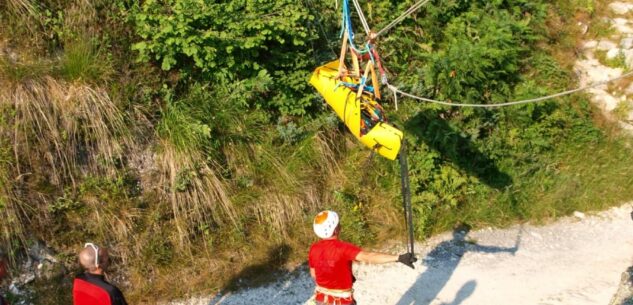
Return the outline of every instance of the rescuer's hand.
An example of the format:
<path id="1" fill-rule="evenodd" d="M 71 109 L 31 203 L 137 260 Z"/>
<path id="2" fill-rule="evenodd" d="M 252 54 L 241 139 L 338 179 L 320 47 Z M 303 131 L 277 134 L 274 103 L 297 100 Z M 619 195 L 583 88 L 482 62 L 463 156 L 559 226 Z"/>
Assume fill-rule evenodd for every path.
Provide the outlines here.
<path id="1" fill-rule="evenodd" d="M 398 259 L 398 263 L 399 262 L 413 269 L 414 269 L 414 267 L 413 262 L 414 264 L 417 260 L 415 257 L 412 253 L 407 253 L 399 255 Z"/>

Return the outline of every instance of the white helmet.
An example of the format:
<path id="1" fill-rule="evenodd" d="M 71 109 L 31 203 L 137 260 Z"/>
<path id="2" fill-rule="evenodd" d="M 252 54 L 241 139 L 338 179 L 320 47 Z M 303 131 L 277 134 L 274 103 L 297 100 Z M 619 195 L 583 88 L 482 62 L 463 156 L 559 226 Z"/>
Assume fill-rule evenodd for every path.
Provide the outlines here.
<path id="1" fill-rule="evenodd" d="M 337 213 L 329 210 L 325 210 L 317 214 L 314 219 L 313 224 L 313 229 L 317 236 L 323 239 L 332 237 L 336 228 L 339 223 L 339 217 Z"/>

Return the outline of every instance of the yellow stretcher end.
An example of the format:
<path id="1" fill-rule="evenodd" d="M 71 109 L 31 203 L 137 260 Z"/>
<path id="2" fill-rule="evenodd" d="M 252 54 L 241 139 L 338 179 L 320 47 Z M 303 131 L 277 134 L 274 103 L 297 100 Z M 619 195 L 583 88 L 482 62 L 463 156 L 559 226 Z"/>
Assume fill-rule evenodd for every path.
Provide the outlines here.
<path id="1" fill-rule="evenodd" d="M 317 68 L 309 81 L 318 91 L 337 114 L 354 136 L 358 138 L 362 143 L 382 156 L 391 160 L 395 160 L 399 152 L 403 136 L 403 132 L 396 128 L 384 122 L 379 122 L 369 130 L 366 134 L 361 136 L 361 101 L 356 98 L 356 92 L 342 85 L 337 87 L 340 81 L 336 79 L 338 72 L 339 61 L 337 60 Z M 343 81 L 352 83 L 353 79 L 349 77 L 345 77 Z"/>

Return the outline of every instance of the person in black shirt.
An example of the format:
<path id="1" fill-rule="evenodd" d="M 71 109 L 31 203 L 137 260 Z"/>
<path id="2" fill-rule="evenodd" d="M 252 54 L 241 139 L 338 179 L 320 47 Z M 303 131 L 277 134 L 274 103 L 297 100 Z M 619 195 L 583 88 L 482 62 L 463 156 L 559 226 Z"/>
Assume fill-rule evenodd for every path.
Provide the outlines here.
<path id="1" fill-rule="evenodd" d="M 116 287 L 105 280 L 105 272 L 109 264 L 108 252 L 106 248 L 101 248 L 91 243 L 87 243 L 79 255 L 79 261 L 85 272 L 77 276 L 74 281 L 73 288 L 73 299 L 74 305 L 128 305 L 121 291 Z"/>

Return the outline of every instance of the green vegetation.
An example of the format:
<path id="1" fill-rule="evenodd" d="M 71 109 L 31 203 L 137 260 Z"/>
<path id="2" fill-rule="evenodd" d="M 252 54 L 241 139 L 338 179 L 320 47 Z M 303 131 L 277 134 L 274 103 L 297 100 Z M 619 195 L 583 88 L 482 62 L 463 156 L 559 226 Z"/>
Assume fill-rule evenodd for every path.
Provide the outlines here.
<path id="1" fill-rule="evenodd" d="M 602 19 L 600 19 L 593 22 L 589 28 L 589 35 L 597 39 L 602 38 L 606 38 L 615 33 L 615 29 L 613 29 L 612 25 L 610 20 L 606 18 Z"/>
<path id="2" fill-rule="evenodd" d="M 202 1 L 192 0 L 148 1 L 10 0 L 0 4 L 0 218 L 0 241 L 18 258 L 31 239 L 42 239 L 55 250 L 67 266 L 75 266 L 74 253 L 87 240 L 112 247 L 117 273 L 124 273 L 130 284 L 124 291 L 136 304 L 235 287 L 230 278 L 239 274 L 256 275 L 304 262 L 307 246 L 315 240 L 309 223 L 319 209 L 332 208 L 341 212 L 345 238 L 366 245 L 403 236 L 398 163 L 376 158 L 369 161 L 369 153 L 345 130 L 306 81 L 315 67 L 337 57 L 339 13 L 331 1 L 278 1 L 268 0 Z M 579 210 L 597 210 L 629 200 L 633 191 L 633 163 L 629 162 L 631 140 L 620 136 L 582 94 L 555 101 L 493 110 L 443 107 L 408 101 L 395 112 L 389 96 L 383 103 L 392 122 L 404 128 L 410 149 L 409 160 L 417 238 L 421 239 L 463 223 L 476 227 L 506 225 L 519 221 L 545 221 Z M 568 0 L 436 1 L 383 37 L 378 45 L 393 84 L 415 94 L 463 103 L 493 103 L 545 95 L 575 86 L 572 70 L 577 34 L 575 18 L 586 18 L 600 8 L 592 1 Z M 379 30 L 412 3 L 379 0 L 363 2 L 370 24 Z M 68 281 L 61 278 L 58 286 L 42 286 L 41 293 L 56 295 Z M 188 279 L 188 285 L 173 286 L 173 279 Z"/>
<path id="3" fill-rule="evenodd" d="M 204 1 L 184 1 L 174 0 L 165 2 L 147 1 L 135 8 L 131 12 L 136 32 L 143 40 L 132 45 L 132 49 L 138 51 L 140 60 L 145 62 L 157 60 L 163 70 L 178 70 L 184 73 L 222 85 L 228 85 L 238 80 L 252 78 L 264 74 L 272 74 L 270 96 L 253 100 L 254 104 L 267 109 L 278 110 L 283 114 L 303 115 L 316 97 L 309 90 L 305 78 L 313 68 L 311 58 L 317 50 L 312 49 L 319 38 L 315 26 L 308 26 L 314 23 L 317 18 L 314 11 L 309 11 L 303 1 L 290 0 L 264 1 L 247 0 L 226 2 Z"/>
<path id="4" fill-rule="evenodd" d="M 628 101 L 621 101 L 613 111 L 614 114 L 616 118 L 620 120 L 625 121 L 629 120 L 629 115 L 633 109 L 633 105 Z"/>
<path id="5" fill-rule="evenodd" d="M 608 58 L 607 55 L 607 51 L 597 50 L 596 52 L 595 50 L 595 55 L 599 62 L 604 65 L 608 67 L 615 68 L 620 68 L 624 70 L 628 70 L 628 67 L 626 63 L 626 58 L 623 52 L 619 52 L 616 56 L 612 58 Z"/>

